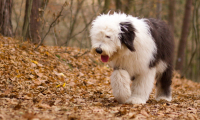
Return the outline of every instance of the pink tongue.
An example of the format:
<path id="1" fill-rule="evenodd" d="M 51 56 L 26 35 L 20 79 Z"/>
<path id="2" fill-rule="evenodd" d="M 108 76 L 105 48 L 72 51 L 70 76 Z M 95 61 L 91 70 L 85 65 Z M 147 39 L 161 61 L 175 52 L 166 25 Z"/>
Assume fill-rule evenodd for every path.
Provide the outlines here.
<path id="1" fill-rule="evenodd" d="M 109 56 L 107 55 L 101 55 L 101 58 L 102 62 L 108 62 L 109 58 Z"/>

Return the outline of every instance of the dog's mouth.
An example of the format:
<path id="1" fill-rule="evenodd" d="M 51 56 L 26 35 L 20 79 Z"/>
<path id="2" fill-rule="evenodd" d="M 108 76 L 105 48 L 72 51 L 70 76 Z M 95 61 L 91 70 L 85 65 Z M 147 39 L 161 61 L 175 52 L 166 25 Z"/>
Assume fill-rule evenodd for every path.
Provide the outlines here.
<path id="1" fill-rule="evenodd" d="M 101 55 L 101 58 L 102 62 L 108 62 L 109 58 L 109 56 L 107 55 Z"/>

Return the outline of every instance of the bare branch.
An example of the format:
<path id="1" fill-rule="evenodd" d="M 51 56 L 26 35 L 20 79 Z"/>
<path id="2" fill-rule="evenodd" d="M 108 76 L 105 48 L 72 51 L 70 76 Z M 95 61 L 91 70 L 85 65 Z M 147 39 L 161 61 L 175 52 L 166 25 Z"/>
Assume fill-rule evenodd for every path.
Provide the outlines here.
<path id="1" fill-rule="evenodd" d="M 35 50 L 38 49 L 38 48 L 43 42 L 45 38 L 48 34 L 50 32 L 51 28 L 55 26 L 57 21 L 59 18 L 59 17 L 63 16 L 61 15 L 63 10 L 64 10 L 64 6 L 65 7 L 67 3 L 65 2 L 62 7 L 61 10 L 57 16 L 54 20 L 50 25 L 48 30 L 44 36 L 41 40 L 37 47 L 36 46 Z"/>
<path id="2" fill-rule="evenodd" d="M 67 41 L 66 41 L 60 45 L 62 46 L 63 45 L 67 45 L 69 41 L 84 31 L 85 31 L 92 22 L 95 16 L 96 16 L 96 12 L 93 6 L 92 8 L 93 12 L 95 13 L 92 17 L 90 21 L 87 23 L 85 23 L 85 27 L 80 31 L 73 35 L 71 35 L 67 37 Z M 97 12 L 98 10 L 99 12 L 99 10 L 101 6 L 98 6 Z M 85 21 L 84 20 L 84 22 L 85 22 Z M 72 34 L 72 33 L 71 32 L 71 34 Z"/>
<path id="3" fill-rule="evenodd" d="M 43 1 L 41 9 L 41 14 L 40 15 L 42 19 L 43 23 L 42 30 L 43 31 L 44 31 L 44 30 L 46 22 L 44 14 L 44 12 L 46 9 L 47 5 L 49 2 L 49 0 L 44 0 L 46 1 Z M 44 32 L 43 32 L 42 33 L 42 37 L 44 34 Z"/>
<path id="4" fill-rule="evenodd" d="M 80 3 L 78 0 L 77 6 L 76 13 L 75 11 L 74 19 L 71 19 L 74 17 L 71 17 L 70 24 L 71 22 L 69 31 L 67 35 L 67 39 L 65 44 L 69 44 L 68 43 L 70 39 L 68 38 L 71 38 L 72 33 L 73 35 L 75 25 L 77 21 L 77 17 L 79 13 L 79 12 L 81 9 L 82 5 L 84 1 L 84 0 L 81 1 Z M 72 9 L 70 6 L 71 16 L 72 14 Z M 71 6 L 72 6 L 72 5 L 71 4 Z"/>
<path id="5" fill-rule="evenodd" d="M 77 36 L 77 35 L 81 33 L 86 29 L 87 29 L 89 25 L 90 25 L 93 20 L 92 18 L 89 23 L 87 23 L 83 29 L 69 38 L 68 39 L 65 43 L 61 44 L 64 45 L 66 45 L 70 39 L 72 39 Z"/>
<path id="6" fill-rule="evenodd" d="M 55 27 L 54 26 L 53 33 L 55 41 L 55 44 L 58 45 L 57 38 L 55 31 Z"/>
<path id="7" fill-rule="evenodd" d="M 17 25 L 14 32 L 14 36 L 16 36 L 16 32 L 19 24 L 20 15 L 21 17 L 22 5 L 24 0 L 22 0 L 20 7 L 20 11 L 19 18 L 18 16 L 16 23 L 17 21 Z"/>

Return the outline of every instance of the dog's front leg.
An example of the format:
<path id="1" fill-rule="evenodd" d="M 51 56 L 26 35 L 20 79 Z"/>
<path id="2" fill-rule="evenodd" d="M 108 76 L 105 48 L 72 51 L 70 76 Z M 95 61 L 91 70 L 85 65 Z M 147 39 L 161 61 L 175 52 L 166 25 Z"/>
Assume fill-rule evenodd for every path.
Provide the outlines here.
<path id="1" fill-rule="evenodd" d="M 148 99 L 154 85 L 154 81 L 156 72 L 155 68 L 152 68 L 148 71 L 143 73 L 135 78 L 132 83 L 131 88 L 131 92 L 132 92 L 131 96 L 126 102 L 126 103 L 133 104 L 141 104 L 139 103 L 145 104 Z"/>
<path id="2" fill-rule="evenodd" d="M 111 84 L 113 92 L 114 97 L 116 98 L 119 103 L 125 103 L 127 99 L 131 96 L 130 84 L 131 80 L 130 82 L 130 77 L 129 73 L 125 70 L 121 70 L 121 69 L 119 70 L 114 70 L 114 71 L 111 76 Z"/>

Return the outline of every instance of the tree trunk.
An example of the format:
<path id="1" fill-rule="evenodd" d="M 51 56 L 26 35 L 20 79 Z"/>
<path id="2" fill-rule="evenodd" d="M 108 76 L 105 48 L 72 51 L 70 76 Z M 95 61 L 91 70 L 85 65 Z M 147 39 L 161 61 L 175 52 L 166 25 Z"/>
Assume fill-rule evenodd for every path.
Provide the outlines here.
<path id="1" fill-rule="evenodd" d="M 175 9 L 176 1 L 174 0 L 169 0 L 169 14 L 168 23 L 172 32 L 173 34 L 174 32 L 174 27 L 175 13 Z"/>
<path id="2" fill-rule="evenodd" d="M 14 1 L 10 0 L 0 0 L 0 33 L 5 36 L 12 36 L 13 34 L 11 19 L 12 9 L 12 2 Z"/>
<path id="3" fill-rule="evenodd" d="M 41 7 L 39 7 L 43 10 L 41 11 L 40 12 L 40 17 L 43 17 L 44 13 L 45 10 L 49 2 L 49 0 L 43 0 L 41 3 Z"/>
<path id="4" fill-rule="evenodd" d="M 26 41 L 28 35 L 28 31 L 30 18 L 32 6 L 33 0 L 26 0 L 26 6 L 24 20 L 23 28 L 22 33 L 23 41 Z"/>
<path id="5" fill-rule="evenodd" d="M 183 22 L 181 36 L 181 38 L 179 42 L 178 53 L 176 62 L 176 66 L 175 69 L 179 71 L 181 74 L 183 71 L 183 66 L 185 55 L 185 51 L 187 38 L 189 33 L 189 28 L 191 15 L 192 9 L 192 0 L 187 0 L 186 3 L 185 8 L 185 12 Z"/>
<path id="6" fill-rule="evenodd" d="M 115 0 L 116 8 L 117 11 L 121 11 L 122 5 L 122 4 L 121 0 Z"/>
<path id="7" fill-rule="evenodd" d="M 126 0 L 125 13 L 128 14 L 129 14 L 132 9 L 133 5 L 133 2 L 135 1 L 131 0 Z"/>
<path id="8" fill-rule="evenodd" d="M 40 13 L 39 8 L 41 7 L 42 1 L 40 0 L 34 0 L 34 3 L 33 0 L 26 0 L 26 4 L 25 15 L 24 19 L 23 32 L 23 38 L 25 41 L 27 37 L 30 38 L 32 43 L 39 43 L 40 41 L 39 37 L 40 35 L 39 36 L 40 26 Z"/>
<path id="9" fill-rule="evenodd" d="M 162 0 L 158 0 L 157 3 L 156 15 L 157 19 L 161 19 L 161 15 L 162 7 Z"/>
<path id="10" fill-rule="evenodd" d="M 105 0 L 104 7 L 102 13 L 104 13 L 108 12 L 110 4 L 110 0 Z"/>
<path id="11" fill-rule="evenodd" d="M 41 35 L 39 34 L 40 28 L 40 18 L 39 20 L 40 16 L 40 12 L 39 9 L 41 6 L 41 0 L 34 0 L 33 5 L 32 3 L 32 8 L 30 18 L 30 36 L 32 40 L 32 43 L 39 43 L 40 41 L 39 36 Z"/>

